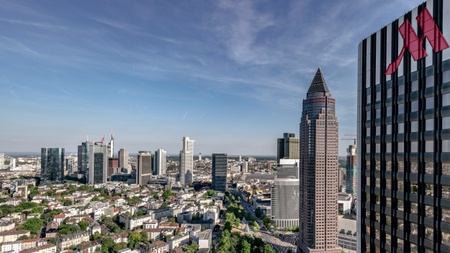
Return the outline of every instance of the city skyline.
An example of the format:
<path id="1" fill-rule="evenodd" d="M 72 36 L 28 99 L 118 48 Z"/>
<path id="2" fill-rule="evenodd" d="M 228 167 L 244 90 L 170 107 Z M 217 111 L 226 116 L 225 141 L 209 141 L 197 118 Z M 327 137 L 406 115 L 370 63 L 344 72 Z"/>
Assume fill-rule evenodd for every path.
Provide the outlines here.
<path id="1" fill-rule="evenodd" d="M 179 137 L 190 136 L 197 141 L 196 149 L 203 153 L 225 152 L 229 154 L 276 155 L 276 146 L 274 141 L 281 133 L 290 132 L 298 134 L 298 112 L 302 110 L 298 99 L 308 88 L 311 76 L 319 66 L 327 73 L 328 82 L 336 87 L 337 115 L 341 122 L 340 136 L 356 133 L 356 82 L 357 44 L 361 40 L 423 1 L 398 1 L 340 1 L 265 2 L 245 2 L 223 1 L 170 4 L 166 2 L 133 3 L 92 1 L 62 2 L 4 2 L 0 7 L 0 41 L 1 65 L 0 84 L 4 91 L 0 95 L 1 116 L 7 123 L 0 126 L 1 152 L 39 152 L 41 147 L 62 147 L 68 152 L 75 152 L 78 144 L 90 136 L 90 140 L 98 141 L 112 132 L 116 137 L 115 148 L 126 148 L 131 154 L 142 150 L 163 148 L 174 155 L 179 149 Z M 348 142 L 340 141 L 339 155 L 344 156 Z M 314 18 L 318 12 L 324 19 Z"/>

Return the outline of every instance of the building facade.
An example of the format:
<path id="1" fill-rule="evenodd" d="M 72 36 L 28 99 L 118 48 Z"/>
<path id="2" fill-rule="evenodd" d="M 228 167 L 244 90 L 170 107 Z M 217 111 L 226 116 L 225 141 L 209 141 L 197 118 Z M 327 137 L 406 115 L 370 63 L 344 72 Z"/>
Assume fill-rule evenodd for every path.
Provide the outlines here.
<path id="1" fill-rule="evenodd" d="M 90 142 L 88 141 L 84 142 L 82 142 L 81 145 L 78 146 L 77 161 L 78 170 L 78 174 L 85 176 L 87 173 L 89 169 L 89 152 Z"/>
<path id="2" fill-rule="evenodd" d="M 194 140 L 190 140 L 189 137 L 183 137 L 183 148 L 180 152 L 180 161 L 179 180 L 182 185 L 189 184 L 193 182 L 193 166 L 194 144 Z"/>
<path id="3" fill-rule="evenodd" d="M 335 99 L 332 97 L 320 68 L 319 68 L 308 90 L 306 99 L 303 100 L 303 108 L 300 125 L 300 167 L 299 171 L 300 183 L 299 213 L 300 215 L 300 235 L 298 243 L 299 252 L 341 252 L 338 247 L 337 240 L 337 218 L 338 168 L 338 124 L 335 112 Z"/>
<path id="4" fill-rule="evenodd" d="M 152 172 L 153 156 L 151 151 L 139 151 L 137 155 L 137 160 L 136 179 L 136 183 L 140 185 L 146 185 L 150 181 L 152 176 Z"/>
<path id="5" fill-rule="evenodd" d="M 64 179 L 64 167 L 65 161 L 64 152 L 64 148 L 41 148 L 41 181 L 58 181 L 62 182 Z"/>
<path id="6" fill-rule="evenodd" d="M 346 169 L 346 193 L 352 194 L 352 195 L 356 196 L 357 176 L 357 162 L 356 164 L 357 158 L 356 149 L 356 145 L 351 145 L 347 148 Z"/>
<path id="7" fill-rule="evenodd" d="M 157 149 L 159 150 L 155 151 L 154 168 L 154 175 L 163 176 L 161 175 L 166 175 L 167 167 L 167 152 L 163 149 Z"/>
<path id="8" fill-rule="evenodd" d="M 381 29 L 362 41 L 358 48 L 358 163 L 360 174 L 358 178 L 358 252 L 450 252 L 450 48 L 450 2 L 441 0 L 429 0 Z"/>
<path id="9" fill-rule="evenodd" d="M 129 160 L 128 151 L 126 149 L 122 148 L 118 151 L 119 163 L 119 167 L 120 169 L 125 168 L 127 169 L 128 167 L 128 158 Z"/>
<path id="10" fill-rule="evenodd" d="M 108 150 L 108 145 L 105 145 L 104 142 L 89 142 L 88 154 L 87 159 L 88 157 L 88 170 L 86 178 L 89 184 L 97 184 L 106 183 L 107 179 L 108 155 L 109 155 Z"/>
<path id="11" fill-rule="evenodd" d="M 215 153 L 213 154 L 212 155 L 212 189 L 216 191 L 219 191 L 225 193 L 227 190 L 227 171 L 228 163 L 227 154 L 223 153 Z"/>
<path id="12" fill-rule="evenodd" d="M 299 159 L 299 138 L 295 138 L 295 134 L 293 133 L 284 133 L 282 138 L 277 139 L 277 162 L 279 163 L 280 159 Z"/>
<path id="13" fill-rule="evenodd" d="M 299 180 L 298 173 L 299 175 L 298 164 L 292 165 L 281 165 L 277 167 L 277 172 L 271 192 L 271 200 L 272 216 L 271 218 L 279 229 L 299 227 Z"/>

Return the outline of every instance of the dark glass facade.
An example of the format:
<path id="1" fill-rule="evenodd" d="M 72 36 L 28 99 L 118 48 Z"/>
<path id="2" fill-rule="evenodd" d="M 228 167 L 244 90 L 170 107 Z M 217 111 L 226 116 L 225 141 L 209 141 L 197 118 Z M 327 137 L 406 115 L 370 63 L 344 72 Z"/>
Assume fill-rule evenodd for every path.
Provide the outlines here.
<path id="1" fill-rule="evenodd" d="M 424 3 L 362 41 L 359 46 L 358 79 L 358 166 L 358 252 L 450 252 L 450 50 L 443 41 L 442 37 L 450 41 L 450 2 L 441 0 L 432 0 Z M 417 52 L 423 50 L 427 52 L 417 57 Z M 408 35 L 404 36 L 404 29 L 410 29 Z M 416 34 L 419 40 L 412 40 Z"/>
<path id="2" fill-rule="evenodd" d="M 212 189 L 216 191 L 225 192 L 227 191 L 227 169 L 228 165 L 227 154 L 212 154 Z"/>
<path id="3" fill-rule="evenodd" d="M 64 179 L 64 148 L 41 148 L 41 180 L 44 181 L 50 181 L 48 182 L 57 181 L 62 182 Z"/>

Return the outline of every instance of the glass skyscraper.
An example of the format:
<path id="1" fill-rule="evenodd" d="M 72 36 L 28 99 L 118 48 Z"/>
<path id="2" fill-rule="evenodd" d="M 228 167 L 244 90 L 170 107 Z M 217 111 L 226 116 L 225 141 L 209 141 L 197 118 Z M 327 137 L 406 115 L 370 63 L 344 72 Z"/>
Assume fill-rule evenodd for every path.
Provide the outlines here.
<path id="1" fill-rule="evenodd" d="M 64 148 L 41 148 L 41 181 L 50 181 L 48 182 L 57 181 L 62 182 L 64 179 Z"/>
<path id="2" fill-rule="evenodd" d="M 219 191 L 225 193 L 227 190 L 227 169 L 228 165 L 227 154 L 217 153 L 213 154 L 212 155 L 212 189 L 216 191 Z"/>
<path id="3" fill-rule="evenodd" d="M 431 0 L 426 2 L 374 33 L 359 44 L 358 75 L 358 167 L 358 177 L 358 252 L 450 252 L 450 48 L 450 1 Z"/>

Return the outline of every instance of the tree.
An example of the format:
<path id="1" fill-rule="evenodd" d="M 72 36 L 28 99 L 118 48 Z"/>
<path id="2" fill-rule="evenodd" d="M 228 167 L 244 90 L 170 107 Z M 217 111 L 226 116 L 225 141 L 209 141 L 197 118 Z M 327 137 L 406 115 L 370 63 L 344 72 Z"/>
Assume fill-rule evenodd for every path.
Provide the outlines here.
<path id="1" fill-rule="evenodd" d="M 140 233 L 136 231 L 132 233 L 129 238 L 129 245 L 128 243 L 129 248 L 134 249 L 136 245 L 142 241 L 142 237 L 141 233 Z"/>
<path id="2" fill-rule="evenodd" d="M 17 229 L 20 230 L 29 230 L 31 233 L 36 234 L 40 231 L 44 224 L 44 222 L 42 219 L 36 218 L 29 218 L 24 224 Z"/>
<path id="3" fill-rule="evenodd" d="M 239 252 L 246 253 L 251 253 L 251 248 L 252 248 L 250 243 L 245 240 L 241 240 L 240 247 L 239 246 L 240 250 Z"/>
<path id="4" fill-rule="evenodd" d="M 174 195 L 171 190 L 165 190 L 162 196 L 165 201 L 168 197 L 169 197 Z"/>
<path id="5" fill-rule="evenodd" d="M 127 243 L 123 242 L 121 243 L 115 244 L 113 247 L 113 251 L 116 252 L 117 252 L 123 249 L 127 248 Z"/>
<path id="6" fill-rule="evenodd" d="M 91 200 L 92 201 L 100 201 L 100 198 L 98 196 L 94 196 Z"/>
<path id="7" fill-rule="evenodd" d="M 72 205 L 72 201 L 68 199 L 63 199 L 62 201 L 64 206 L 68 206 Z"/>
<path id="8" fill-rule="evenodd" d="M 67 235 L 76 233 L 80 231 L 80 227 L 78 225 L 70 224 L 62 224 L 59 229 L 59 234 L 63 235 Z"/>
<path id="9" fill-rule="evenodd" d="M 114 247 L 115 243 L 109 236 L 108 238 L 107 238 L 103 240 L 102 241 L 102 252 L 105 253 L 109 253 L 112 248 Z"/>
<path id="10" fill-rule="evenodd" d="M 78 224 L 80 228 L 81 231 L 86 231 L 88 226 L 89 226 L 89 222 L 85 221 L 82 221 L 78 222 Z"/>
<path id="11" fill-rule="evenodd" d="M 252 229 L 254 232 L 258 232 L 260 229 L 260 228 L 259 224 L 255 221 L 253 221 L 253 224 Z"/>
<path id="12" fill-rule="evenodd" d="M 191 253 L 196 253 L 198 251 L 199 247 L 199 246 L 196 242 L 192 242 L 191 244 L 184 249 L 184 252 Z"/>
<path id="13" fill-rule="evenodd" d="M 268 245 L 270 244 L 265 244 L 263 249 L 263 253 L 275 253 L 275 251 L 272 246 Z"/>
<path id="14" fill-rule="evenodd" d="M 55 238 L 51 238 L 47 241 L 50 241 L 48 242 L 56 245 L 57 243 L 57 238 L 53 237 Z"/>

